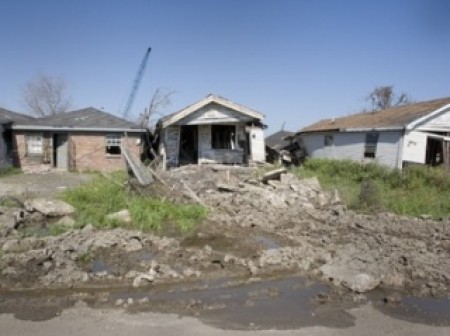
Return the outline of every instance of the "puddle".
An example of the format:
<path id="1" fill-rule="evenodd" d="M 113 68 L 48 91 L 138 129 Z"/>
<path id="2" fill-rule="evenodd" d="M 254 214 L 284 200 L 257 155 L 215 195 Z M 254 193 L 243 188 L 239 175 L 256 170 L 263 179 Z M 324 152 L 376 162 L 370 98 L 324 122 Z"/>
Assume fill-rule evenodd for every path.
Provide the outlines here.
<path id="1" fill-rule="evenodd" d="M 291 329 L 307 326 L 319 325 L 340 328 L 354 326 L 354 318 L 342 309 L 325 309 L 317 310 L 317 305 L 313 301 L 317 294 L 327 292 L 327 287 L 321 284 L 311 282 L 303 278 L 295 277 L 294 278 L 259 281 L 244 284 L 240 281 L 224 281 L 201 282 L 207 286 L 201 288 L 192 286 L 190 291 L 184 287 L 162 292 L 154 292 L 151 288 L 146 291 L 111 293 L 110 300 L 122 299 L 126 301 L 130 297 L 137 301 L 144 298 L 148 299 L 148 310 L 159 312 L 174 311 L 182 315 L 195 315 L 205 323 L 224 329 L 278 329 L 282 330 Z M 147 310 L 141 307 L 140 311 Z"/>
<path id="2" fill-rule="evenodd" d="M 103 261 L 99 260 L 96 260 L 91 263 L 89 268 L 92 273 L 104 272 L 111 273 L 112 269 L 110 266 Z"/>
<path id="3" fill-rule="evenodd" d="M 269 238 L 262 236 L 257 236 L 253 239 L 255 239 L 256 243 L 260 245 L 265 249 L 277 249 L 281 247 L 273 240 Z"/>
<path id="4" fill-rule="evenodd" d="M 397 305 L 381 305 L 378 307 L 380 311 L 392 317 L 416 323 L 421 323 L 430 324 L 438 326 L 450 326 L 450 297 L 446 298 L 428 298 L 406 297 Z"/>

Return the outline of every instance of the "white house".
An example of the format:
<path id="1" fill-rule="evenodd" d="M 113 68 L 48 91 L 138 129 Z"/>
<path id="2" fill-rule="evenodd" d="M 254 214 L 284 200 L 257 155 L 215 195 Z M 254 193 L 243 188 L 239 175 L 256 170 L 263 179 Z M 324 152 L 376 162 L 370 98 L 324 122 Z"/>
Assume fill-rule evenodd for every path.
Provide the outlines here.
<path id="1" fill-rule="evenodd" d="M 375 162 L 386 166 L 400 168 L 409 163 L 417 163 L 433 165 L 437 165 L 445 161 L 450 163 L 450 97 L 415 103 L 383 110 L 356 114 L 344 117 L 323 120 L 299 130 L 295 136 L 309 157 L 316 158 L 348 159 L 361 162 Z"/>
<path id="2" fill-rule="evenodd" d="M 265 115 L 221 97 L 209 94 L 207 97 L 177 112 L 161 118 L 156 125 L 156 136 L 159 140 L 159 153 L 163 158 L 165 167 L 174 167 L 185 164 L 219 163 L 238 164 L 253 162 L 265 162 L 265 149 L 262 119 Z"/>

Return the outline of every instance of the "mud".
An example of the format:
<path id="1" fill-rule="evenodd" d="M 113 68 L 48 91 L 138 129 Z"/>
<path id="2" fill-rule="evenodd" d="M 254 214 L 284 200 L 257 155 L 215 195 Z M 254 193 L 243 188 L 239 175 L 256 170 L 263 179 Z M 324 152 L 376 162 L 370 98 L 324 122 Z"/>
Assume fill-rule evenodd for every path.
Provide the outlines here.
<path id="1" fill-rule="evenodd" d="M 121 229 L 98 231 L 87 225 L 81 230 L 72 230 L 55 237 L 47 236 L 44 228 L 31 237 L 24 237 L 16 230 L 8 230 L 0 240 L 1 251 L 0 256 L 0 311 L 17 313 L 19 317 L 32 319 L 49 318 L 80 299 L 98 307 L 124 307 L 131 312 L 143 311 L 168 312 L 197 316 L 207 323 L 224 328 L 239 329 L 292 328 L 308 325 L 321 325 L 345 328 L 353 324 L 352 317 L 344 311 L 356 305 L 369 303 L 386 314 L 412 321 L 448 325 L 450 274 L 450 222 L 397 216 L 386 213 L 370 215 L 356 213 L 346 209 L 336 192 L 324 192 L 316 179 L 299 180 L 291 174 L 283 174 L 280 179 L 261 183 L 253 170 L 196 166 L 174 170 L 161 175 L 166 184 L 157 183 L 138 192 L 162 196 L 177 202 L 190 203 L 200 201 L 210 208 L 210 217 L 189 235 L 158 236 L 150 233 Z M 1 215 L 2 226 L 12 217 L 12 210 L 4 208 Z M 20 309 L 27 304 L 38 309 Z M 35 217 L 37 224 L 45 220 Z M 45 218 L 47 228 L 51 223 Z M 186 184 L 192 193 L 186 192 Z"/>

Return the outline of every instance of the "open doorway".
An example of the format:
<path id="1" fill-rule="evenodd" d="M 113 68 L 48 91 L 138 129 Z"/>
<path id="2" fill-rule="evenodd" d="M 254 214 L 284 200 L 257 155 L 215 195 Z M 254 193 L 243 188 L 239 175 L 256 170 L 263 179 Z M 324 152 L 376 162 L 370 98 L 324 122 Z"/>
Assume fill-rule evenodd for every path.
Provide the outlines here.
<path id="1" fill-rule="evenodd" d="M 180 135 L 179 165 L 190 164 L 196 164 L 198 161 L 198 125 L 184 125 L 186 126 L 181 126 Z"/>
<path id="2" fill-rule="evenodd" d="M 443 163 L 443 140 L 429 137 L 427 139 L 426 155 L 426 159 L 425 163 L 428 165 L 435 166 Z"/>
<path id="3" fill-rule="evenodd" d="M 53 162 L 55 167 L 61 169 L 67 170 L 68 168 L 68 135 L 63 133 L 55 133 L 57 134 L 53 134 L 53 144 L 54 148 L 53 153 Z"/>

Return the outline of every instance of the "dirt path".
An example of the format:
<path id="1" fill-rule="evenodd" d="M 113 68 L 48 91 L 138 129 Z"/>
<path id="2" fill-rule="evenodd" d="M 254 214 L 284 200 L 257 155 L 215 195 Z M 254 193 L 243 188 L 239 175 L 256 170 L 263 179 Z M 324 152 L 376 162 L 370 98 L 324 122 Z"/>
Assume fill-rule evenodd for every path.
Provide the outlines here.
<path id="1" fill-rule="evenodd" d="M 141 313 L 132 315 L 120 310 L 98 310 L 87 308 L 85 304 L 79 303 L 74 307 L 64 311 L 61 315 L 51 320 L 36 322 L 19 320 L 10 315 L 0 315 L 0 321 L 1 329 L 11 335 L 29 336 L 60 335 L 70 336 L 87 335 L 103 336 L 126 335 L 140 336 L 147 335 L 184 335 L 233 336 L 256 335 L 293 336 L 312 335 L 310 336 L 373 335 L 421 336 L 425 335 L 442 336 L 450 334 L 450 327 L 440 327 L 418 324 L 395 319 L 387 316 L 367 305 L 347 311 L 354 321 L 353 325 L 347 328 L 307 327 L 295 330 L 267 330 L 247 331 L 218 329 L 204 324 L 194 318 L 180 317 L 170 314 Z"/>
<path id="2" fill-rule="evenodd" d="M 0 196 L 12 196 L 24 199 L 35 197 L 53 197 L 57 194 L 71 187 L 77 186 L 90 180 L 95 175 L 89 174 L 62 172 L 46 172 L 42 173 L 32 173 L 12 175 L 0 178 Z"/>

